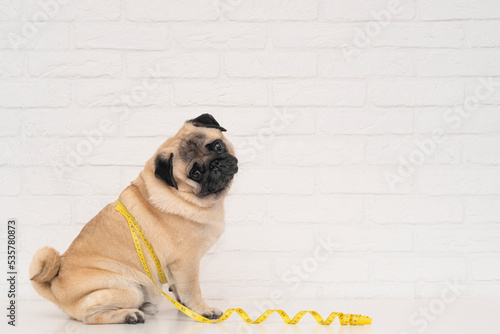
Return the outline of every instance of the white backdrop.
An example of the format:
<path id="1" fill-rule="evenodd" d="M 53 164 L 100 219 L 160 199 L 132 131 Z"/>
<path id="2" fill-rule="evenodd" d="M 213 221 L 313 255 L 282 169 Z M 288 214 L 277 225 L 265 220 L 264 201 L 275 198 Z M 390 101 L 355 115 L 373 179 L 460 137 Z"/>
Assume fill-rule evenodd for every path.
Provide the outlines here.
<path id="1" fill-rule="evenodd" d="M 0 9 L 0 217 L 3 223 L 10 217 L 19 218 L 20 278 L 21 299 L 40 299 L 28 283 L 27 268 L 35 250 L 49 244 L 63 253 L 84 224 L 133 180 L 160 143 L 177 131 L 184 121 L 207 111 L 216 117 L 238 149 L 241 166 L 227 204 L 227 230 L 217 245 L 203 261 L 201 279 L 205 298 L 292 298 L 435 297 L 453 288 L 462 296 L 500 296 L 500 34 L 500 2 L 492 0 L 394 0 L 390 1 L 334 0 L 212 0 L 200 1 L 80 0 L 1 0 Z M 2 222 L 2 242 L 5 246 L 5 226 Z M 2 247 L 0 257 L 6 258 L 6 247 Z"/>

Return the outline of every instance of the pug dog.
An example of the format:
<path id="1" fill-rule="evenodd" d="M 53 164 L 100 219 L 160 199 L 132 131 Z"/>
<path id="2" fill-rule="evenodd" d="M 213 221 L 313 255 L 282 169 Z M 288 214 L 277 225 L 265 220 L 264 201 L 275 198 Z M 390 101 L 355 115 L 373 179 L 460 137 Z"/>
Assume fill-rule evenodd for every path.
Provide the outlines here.
<path id="1" fill-rule="evenodd" d="M 209 114 L 204 114 L 194 119 L 186 121 L 176 135 L 166 140 L 147 163 L 137 178 L 118 197 L 135 219 L 155 251 L 167 278 L 170 290 L 179 302 L 207 318 L 216 319 L 223 315 L 220 310 L 210 306 L 203 301 L 199 284 L 199 273 L 200 259 L 215 242 L 224 231 L 224 199 L 238 170 L 238 162 L 232 146 L 223 134 L 226 130 Z M 30 280 L 35 290 L 43 297 L 56 304 L 71 317 L 87 324 L 143 323 L 146 315 L 156 314 L 159 300 L 163 297 L 146 274 L 136 252 L 126 218 L 111 203 L 104 208 L 87 224 L 62 256 L 53 248 L 45 247 L 36 252 L 29 268 Z M 161 286 L 157 270 L 150 256 L 146 255 L 147 262 L 157 285 Z"/>

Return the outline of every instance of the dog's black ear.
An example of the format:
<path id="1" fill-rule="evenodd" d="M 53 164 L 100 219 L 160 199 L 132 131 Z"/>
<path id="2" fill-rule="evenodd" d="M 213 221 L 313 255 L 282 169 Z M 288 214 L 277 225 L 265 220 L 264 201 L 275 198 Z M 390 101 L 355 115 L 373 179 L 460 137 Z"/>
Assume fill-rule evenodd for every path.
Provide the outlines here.
<path id="1" fill-rule="evenodd" d="M 218 129 L 223 132 L 227 131 L 226 129 L 220 126 L 220 125 L 211 114 L 205 113 L 192 120 L 188 120 L 188 122 L 192 123 L 194 126 L 201 127 L 214 128 Z"/>
<path id="2" fill-rule="evenodd" d="M 168 160 L 158 155 L 155 160 L 155 176 L 163 181 L 168 185 L 177 189 L 178 189 L 177 184 L 173 176 L 173 154 L 172 152 Z"/>

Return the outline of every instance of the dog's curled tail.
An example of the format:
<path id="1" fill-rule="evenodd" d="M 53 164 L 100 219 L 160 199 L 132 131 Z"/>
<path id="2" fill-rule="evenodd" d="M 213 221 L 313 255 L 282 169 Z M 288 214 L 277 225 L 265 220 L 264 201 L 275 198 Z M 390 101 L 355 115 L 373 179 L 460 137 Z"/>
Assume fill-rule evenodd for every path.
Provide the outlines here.
<path id="1" fill-rule="evenodd" d="M 29 271 L 29 276 L 34 289 L 43 297 L 55 303 L 55 297 L 51 289 L 51 282 L 58 273 L 60 268 L 60 254 L 54 249 L 49 247 L 45 247 L 38 250 L 35 254 L 30 264 Z"/>

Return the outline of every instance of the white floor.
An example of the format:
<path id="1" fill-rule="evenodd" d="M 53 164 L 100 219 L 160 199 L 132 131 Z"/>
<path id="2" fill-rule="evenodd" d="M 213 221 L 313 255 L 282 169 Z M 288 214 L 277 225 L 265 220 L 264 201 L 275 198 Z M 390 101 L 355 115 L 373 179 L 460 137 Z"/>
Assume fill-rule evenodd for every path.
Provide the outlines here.
<path id="1" fill-rule="evenodd" d="M 319 326 L 312 317 L 307 315 L 296 325 L 285 325 L 278 315 L 274 315 L 261 325 L 249 325 L 243 322 L 237 314 L 233 314 L 226 322 L 216 325 L 198 323 L 182 314 L 166 301 L 160 307 L 159 314 L 147 318 L 145 324 L 129 325 L 86 325 L 70 319 L 51 302 L 20 302 L 16 328 L 8 326 L 5 315 L 2 316 L 1 333 L 42 333 L 59 334 L 110 333 L 116 334 L 127 333 L 234 333 L 248 334 L 253 333 L 295 333 L 340 333 L 344 334 L 363 333 L 379 334 L 448 333 L 458 334 L 465 333 L 495 334 L 500 333 L 500 323 L 498 319 L 500 312 L 500 299 L 459 299 L 447 304 L 434 300 L 422 299 L 418 300 L 404 299 L 353 299 L 351 300 L 302 300 L 283 302 L 282 309 L 292 316 L 299 310 L 316 310 L 325 318 L 331 311 L 369 315 L 373 320 L 372 325 L 360 326 L 341 326 L 337 320 L 330 326 Z M 210 303 L 222 309 L 229 307 L 241 307 L 251 314 L 259 309 L 259 301 L 218 301 Z"/>

